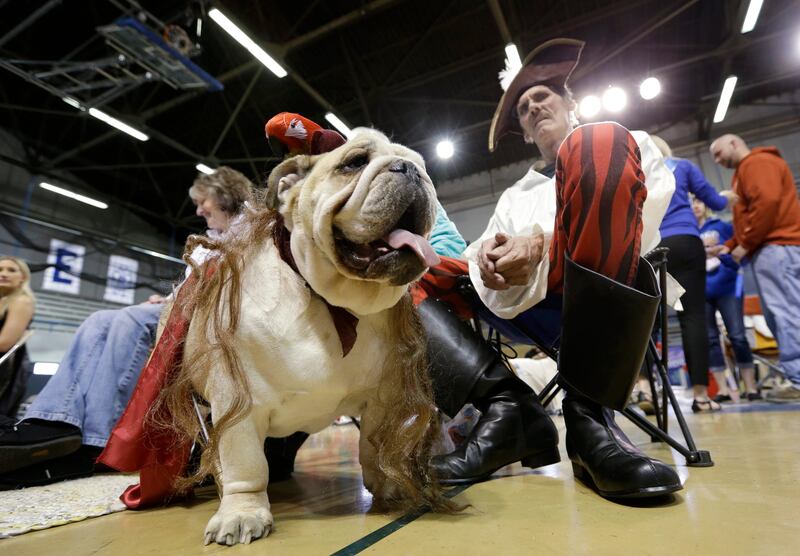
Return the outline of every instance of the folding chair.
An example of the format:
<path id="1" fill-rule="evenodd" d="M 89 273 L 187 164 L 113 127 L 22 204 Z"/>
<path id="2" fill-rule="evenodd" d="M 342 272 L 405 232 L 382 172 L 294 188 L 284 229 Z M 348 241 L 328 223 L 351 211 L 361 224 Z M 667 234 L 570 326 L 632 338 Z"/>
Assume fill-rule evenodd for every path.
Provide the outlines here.
<path id="1" fill-rule="evenodd" d="M 698 450 L 669 381 L 667 370 L 668 366 L 668 337 L 666 296 L 662 295 L 660 300 L 658 322 L 661 344 L 660 352 L 655 341 L 651 335 L 645 358 L 644 369 L 653 392 L 657 392 L 656 386 L 659 382 L 661 386 L 661 396 L 654 395 L 656 425 L 629 407 L 622 410 L 623 415 L 651 437 L 651 440 L 665 442 L 684 456 L 688 466 L 707 467 L 714 465 L 709 452 L 705 450 Z M 544 338 L 541 334 L 515 321 L 513 325 L 527 340 L 556 361 L 558 361 L 558 338 Z M 668 248 L 658 248 L 645 255 L 658 275 L 660 292 L 665 292 L 667 281 L 666 265 Z M 561 387 L 558 372 L 548 385 L 538 394 L 541 403 L 547 406 Z M 467 276 L 459 280 L 459 292 L 475 306 L 482 306 Z M 669 434 L 668 410 L 671 405 L 685 442 L 685 446 Z M 486 337 L 499 348 L 499 332 L 490 327 Z M 480 334 L 484 335 L 480 320 L 476 317 L 472 322 Z M 560 309 L 553 307 L 554 318 Z"/>

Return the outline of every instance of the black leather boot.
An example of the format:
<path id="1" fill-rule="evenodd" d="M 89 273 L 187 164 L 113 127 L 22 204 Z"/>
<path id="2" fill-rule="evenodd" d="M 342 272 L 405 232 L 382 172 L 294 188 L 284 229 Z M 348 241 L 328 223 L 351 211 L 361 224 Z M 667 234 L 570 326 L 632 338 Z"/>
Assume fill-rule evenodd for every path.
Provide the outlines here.
<path id="1" fill-rule="evenodd" d="M 533 468 L 560 462 L 557 430 L 539 402 L 536 394 L 505 365 L 499 355 L 468 325 L 451 312 L 445 303 L 429 298 L 417 307 L 428 337 L 428 353 L 437 407 L 452 417 L 467 403 L 472 403 L 482 414 L 469 436 L 459 448 L 450 454 L 435 456 L 430 462 L 442 484 L 472 483 L 484 480 L 501 467 L 519 461 L 525 466 Z"/>
<path id="2" fill-rule="evenodd" d="M 632 288 L 583 267 L 567 259 L 565 271 L 564 300 L 561 343 L 559 354 L 559 381 L 567 393 L 562 405 L 567 433 L 566 442 L 575 477 L 585 482 L 606 498 L 623 498 L 659 496 L 680 490 L 682 486 L 677 473 L 664 463 L 646 456 L 632 444 L 615 422 L 612 408 L 623 409 L 639 373 L 654 322 L 660 295 L 654 271 L 647 261 L 640 259 L 638 275 Z"/>
<path id="3" fill-rule="evenodd" d="M 681 481 L 674 469 L 660 461 L 647 456 L 634 446 L 615 422 L 613 410 L 603 407 L 587 398 L 568 392 L 562 403 L 562 407 L 566 428 L 566 446 L 575 477 L 594 489 L 602 496 L 609 498 L 641 498 L 665 495 L 682 489 Z"/>

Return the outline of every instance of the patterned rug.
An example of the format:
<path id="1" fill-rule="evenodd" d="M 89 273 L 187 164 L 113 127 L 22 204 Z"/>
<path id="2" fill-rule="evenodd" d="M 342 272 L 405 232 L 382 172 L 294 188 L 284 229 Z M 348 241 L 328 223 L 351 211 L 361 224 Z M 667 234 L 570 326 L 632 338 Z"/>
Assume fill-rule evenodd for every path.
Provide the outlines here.
<path id="1" fill-rule="evenodd" d="M 131 474 L 103 474 L 92 477 L 61 482 L 45 486 L 0 492 L 0 539 L 22 534 L 31 531 L 44 529 L 124 510 L 126 508 L 118 498 L 128 485 L 138 482 L 138 473 Z"/>

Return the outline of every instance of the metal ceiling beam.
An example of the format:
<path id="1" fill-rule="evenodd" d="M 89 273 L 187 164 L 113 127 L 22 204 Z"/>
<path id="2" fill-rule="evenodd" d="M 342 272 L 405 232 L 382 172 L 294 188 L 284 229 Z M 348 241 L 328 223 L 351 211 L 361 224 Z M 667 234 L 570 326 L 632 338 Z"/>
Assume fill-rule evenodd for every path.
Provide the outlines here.
<path id="1" fill-rule="evenodd" d="M 393 70 L 385 80 L 383 84 L 390 83 L 405 65 L 425 44 L 427 40 L 434 32 L 435 28 L 451 10 L 458 0 L 452 0 L 437 14 L 433 21 L 428 25 L 426 29 L 419 37 L 415 38 L 413 46 L 405 52 L 405 54 L 401 60 L 395 64 Z"/>
<path id="2" fill-rule="evenodd" d="M 290 51 L 307 45 L 325 36 L 334 31 L 366 18 L 380 11 L 389 7 L 399 0 L 375 0 L 331 21 L 312 31 L 304 34 L 280 45 L 275 45 L 284 55 Z"/>
<path id="3" fill-rule="evenodd" d="M 219 134 L 217 139 L 208 156 L 213 159 L 218 149 L 225 138 L 231 126 L 241 110 L 244 104 L 250 96 L 263 70 L 263 66 L 260 66 L 254 73 L 249 84 L 237 104 L 233 111 L 231 111 L 228 119 L 223 129 Z"/>
<path id="4" fill-rule="evenodd" d="M 513 42 L 508 26 L 498 0 L 487 0 L 489 7 L 499 31 L 504 44 L 508 44 Z"/>
<path id="5" fill-rule="evenodd" d="M 558 35 L 635 8 L 641 5 L 649 3 L 649 0 L 619 0 L 616 2 L 602 7 L 565 22 L 561 25 L 547 28 L 545 32 L 537 31 L 521 32 L 521 39 L 533 41 L 543 41 Z M 465 59 L 455 62 L 408 80 L 402 81 L 380 91 L 384 96 L 391 96 L 403 91 L 417 87 L 433 81 L 437 81 L 450 75 L 501 56 L 502 51 L 493 48 L 486 51 L 478 53 Z M 351 101 L 340 106 L 340 110 L 344 112 L 354 109 L 357 105 L 357 101 Z M 373 91 L 368 91 L 368 95 L 373 94 Z"/>
<path id="6" fill-rule="evenodd" d="M 577 79 L 592 72 L 630 47 L 692 6 L 700 0 L 689 0 L 676 9 L 671 8 L 654 17 L 651 21 L 641 27 L 641 31 L 635 32 L 610 52 L 597 61 L 592 61 L 582 67 L 576 68 L 574 79 Z"/>
<path id="7" fill-rule="evenodd" d="M 479 100 L 468 99 L 448 98 L 413 97 L 396 97 L 389 97 L 385 100 L 392 102 L 419 104 L 442 104 L 468 106 L 495 108 L 497 105 L 497 101 Z"/>
<path id="8" fill-rule="evenodd" d="M 62 0 L 51 0 L 44 5 L 40 7 L 3 36 L 0 40 L 0 48 L 7 43 L 35 22 L 46 14 L 56 6 L 61 3 Z"/>
<path id="9" fill-rule="evenodd" d="M 76 186 L 83 189 L 94 189 L 86 184 L 69 177 L 65 177 L 59 173 L 52 171 L 52 170 L 27 163 L 2 154 L 0 154 L 0 160 L 17 167 L 25 169 L 33 175 L 46 176 L 51 177 L 62 183 L 69 185 Z M 131 211 L 162 221 L 166 222 L 174 226 L 185 227 L 180 220 L 173 218 L 167 214 L 160 214 L 144 208 L 137 204 L 128 202 L 116 197 L 112 197 L 113 201 L 120 206 Z"/>

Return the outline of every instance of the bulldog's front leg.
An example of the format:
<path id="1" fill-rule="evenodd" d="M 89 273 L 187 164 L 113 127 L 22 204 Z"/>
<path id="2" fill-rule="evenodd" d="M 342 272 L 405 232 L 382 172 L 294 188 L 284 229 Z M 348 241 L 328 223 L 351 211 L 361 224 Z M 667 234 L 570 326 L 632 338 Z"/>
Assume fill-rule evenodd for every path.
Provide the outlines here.
<path id="1" fill-rule="evenodd" d="M 263 448 L 266 431 L 260 430 L 252 414 L 222 433 L 220 444 L 220 451 L 222 499 L 218 510 L 210 520 L 205 531 L 205 545 L 214 541 L 220 544 L 231 545 L 238 543 L 248 544 L 253 540 L 269 534 L 273 521 L 266 490 L 268 479 L 268 468 Z"/>
<path id="2" fill-rule="evenodd" d="M 360 426 L 359 451 L 359 462 L 362 467 L 362 473 L 364 485 L 372 494 L 376 498 L 382 500 L 397 500 L 400 496 L 400 491 L 396 484 L 388 479 L 384 472 L 379 469 L 377 458 L 377 449 L 369 439 L 381 421 L 384 417 L 384 410 L 377 402 L 367 403 L 362 412 Z"/>

